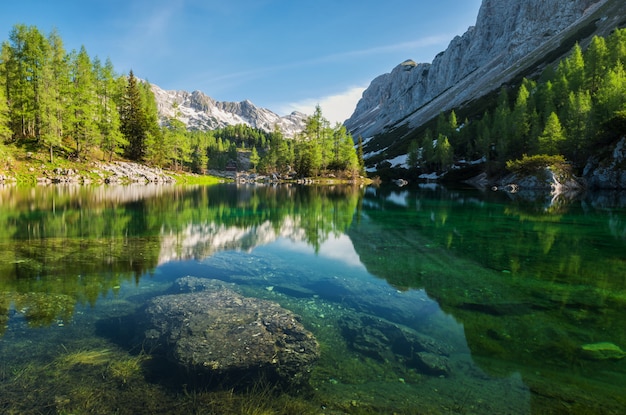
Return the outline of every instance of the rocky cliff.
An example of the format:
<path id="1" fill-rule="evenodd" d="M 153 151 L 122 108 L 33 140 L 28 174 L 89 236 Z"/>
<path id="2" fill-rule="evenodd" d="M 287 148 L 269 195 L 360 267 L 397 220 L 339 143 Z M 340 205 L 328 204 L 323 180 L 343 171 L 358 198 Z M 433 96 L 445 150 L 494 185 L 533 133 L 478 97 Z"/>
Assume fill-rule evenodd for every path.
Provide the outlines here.
<path id="1" fill-rule="evenodd" d="M 306 121 L 307 115 L 299 112 L 295 112 L 283 117 L 267 109 L 257 107 L 251 102 L 247 100 L 239 102 L 221 102 L 213 99 L 200 91 L 192 91 L 194 92 L 165 90 L 156 85 L 151 84 L 156 100 L 160 119 L 164 120 L 173 116 L 175 111 L 173 104 L 177 104 L 180 115 L 180 120 L 184 122 L 188 129 L 203 130 L 211 130 L 225 127 L 229 125 L 244 124 L 269 132 L 274 130 L 276 124 L 286 137 L 292 137 L 303 129 Z"/>
<path id="2" fill-rule="evenodd" d="M 580 30 L 583 24 L 597 25 L 590 31 L 597 31 L 602 27 L 609 31 L 621 22 L 615 20 L 623 17 L 623 0 L 483 0 L 475 26 L 469 28 L 466 33 L 453 39 L 446 50 L 437 55 L 431 63 L 418 63 L 408 60 L 395 67 L 391 73 L 382 75 L 373 80 L 363 95 L 351 117 L 344 123 L 355 137 L 360 136 L 366 139 L 404 125 L 414 128 L 435 117 L 439 112 L 459 107 L 496 89 L 519 74 L 534 70 L 528 65 L 546 65 L 545 57 L 561 47 L 563 40 L 578 36 L 575 40 L 582 40 L 589 35 L 588 30 Z"/>

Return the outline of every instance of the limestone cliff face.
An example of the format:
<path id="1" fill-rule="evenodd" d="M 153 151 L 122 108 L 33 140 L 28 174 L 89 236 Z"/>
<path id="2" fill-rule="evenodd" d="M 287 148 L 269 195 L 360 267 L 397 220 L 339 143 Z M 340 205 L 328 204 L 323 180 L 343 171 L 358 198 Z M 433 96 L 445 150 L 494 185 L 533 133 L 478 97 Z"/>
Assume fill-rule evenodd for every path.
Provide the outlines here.
<path id="1" fill-rule="evenodd" d="M 355 137 L 359 135 L 367 138 L 405 122 L 415 126 L 428 120 L 440 112 L 452 108 L 499 86 L 492 83 L 497 79 L 506 80 L 506 73 L 523 59 L 543 45 L 556 38 L 565 30 L 598 7 L 613 0 L 483 0 L 475 26 L 469 28 L 464 34 L 453 39 L 446 50 L 435 57 L 432 63 L 415 64 L 411 61 L 406 61 L 396 67 L 389 73 L 377 77 L 365 91 L 352 116 L 345 124 Z"/>

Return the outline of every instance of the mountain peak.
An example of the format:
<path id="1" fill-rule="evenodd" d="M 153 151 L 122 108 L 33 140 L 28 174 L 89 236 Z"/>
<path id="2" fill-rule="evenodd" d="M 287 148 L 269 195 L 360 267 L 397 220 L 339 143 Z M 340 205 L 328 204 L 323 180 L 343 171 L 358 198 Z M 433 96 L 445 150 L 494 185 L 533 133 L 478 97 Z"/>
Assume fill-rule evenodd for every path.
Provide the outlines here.
<path id="1" fill-rule="evenodd" d="M 382 75 L 374 79 L 364 93 L 353 114 L 344 124 L 353 135 L 368 138 L 405 124 L 411 127 L 419 126 L 436 116 L 440 112 L 450 110 L 500 87 L 504 83 L 509 81 L 526 65 L 530 63 L 530 56 L 551 42 L 557 43 L 543 52 L 543 56 L 560 46 L 559 40 L 563 40 L 566 31 L 599 8 L 609 3 L 620 4 L 623 0 L 483 0 L 475 26 L 471 26 L 463 35 L 454 37 L 446 50 L 438 54 L 431 63 L 416 63 L 410 59 L 396 66 L 390 73 Z"/>
<path id="2" fill-rule="evenodd" d="M 306 115 L 295 111 L 289 115 L 282 117 L 268 109 L 256 107 L 249 99 L 239 102 L 225 102 L 217 101 L 198 90 L 192 92 L 171 90 L 165 90 L 154 84 L 150 85 L 155 96 L 159 117 L 163 121 L 174 116 L 174 104 L 178 105 L 179 119 L 191 130 L 199 130 L 203 131 L 219 129 L 230 125 L 243 124 L 269 132 L 274 131 L 275 126 L 279 127 L 285 137 L 293 137 L 303 129 L 307 119 Z"/>

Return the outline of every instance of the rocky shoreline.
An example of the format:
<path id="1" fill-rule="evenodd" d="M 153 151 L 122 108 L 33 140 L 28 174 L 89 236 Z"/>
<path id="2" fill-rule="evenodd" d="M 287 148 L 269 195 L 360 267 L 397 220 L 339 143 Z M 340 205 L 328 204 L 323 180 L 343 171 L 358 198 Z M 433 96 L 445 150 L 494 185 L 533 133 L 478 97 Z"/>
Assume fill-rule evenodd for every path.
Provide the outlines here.
<path id="1" fill-rule="evenodd" d="M 67 168 L 57 167 L 51 170 L 47 169 L 43 166 L 39 172 L 32 166 L 27 170 L 37 178 L 35 180 L 38 185 L 61 184 L 172 184 L 176 183 L 176 179 L 170 174 L 159 168 L 153 167 L 137 163 L 121 161 L 107 163 L 97 162 L 93 163 L 90 170 L 81 170 L 77 168 Z M 16 177 L 6 174 L 0 174 L 0 184 L 14 184 L 20 181 Z"/>

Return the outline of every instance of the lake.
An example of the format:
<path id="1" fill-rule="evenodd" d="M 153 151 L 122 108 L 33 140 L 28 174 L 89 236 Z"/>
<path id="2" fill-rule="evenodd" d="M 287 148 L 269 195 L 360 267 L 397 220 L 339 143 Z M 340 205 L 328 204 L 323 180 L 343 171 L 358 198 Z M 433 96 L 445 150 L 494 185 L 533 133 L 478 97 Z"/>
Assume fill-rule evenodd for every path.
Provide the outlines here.
<path id="1" fill-rule="evenodd" d="M 225 184 L 207 187 L 153 186 L 0 188 L 0 412 L 11 414 L 105 414 L 172 413 L 396 414 L 441 413 L 468 414 L 542 414 L 546 413 L 619 414 L 626 412 L 626 213 L 626 194 L 606 192 L 571 199 L 531 194 L 512 194 L 472 189 L 266 185 Z M 320 357 L 311 373 L 306 393 L 288 394 L 262 382 L 247 388 L 211 386 L 177 373 L 143 346 L 136 317 L 146 302 L 169 291 L 176 279 L 187 276 L 220 280 L 245 297 L 269 300 L 301 316 L 302 323 L 319 341 Z M 428 352 L 413 350 L 416 341 L 432 345 Z"/>

